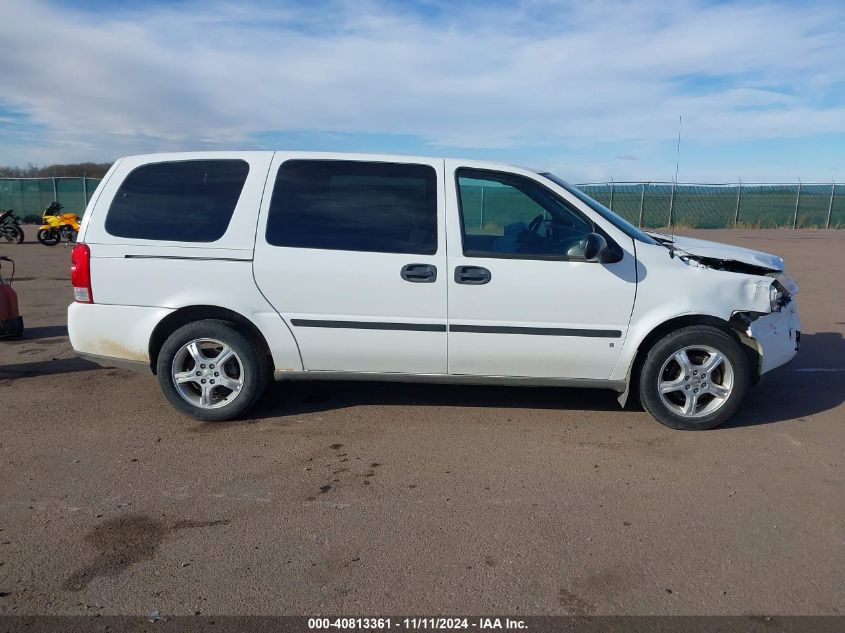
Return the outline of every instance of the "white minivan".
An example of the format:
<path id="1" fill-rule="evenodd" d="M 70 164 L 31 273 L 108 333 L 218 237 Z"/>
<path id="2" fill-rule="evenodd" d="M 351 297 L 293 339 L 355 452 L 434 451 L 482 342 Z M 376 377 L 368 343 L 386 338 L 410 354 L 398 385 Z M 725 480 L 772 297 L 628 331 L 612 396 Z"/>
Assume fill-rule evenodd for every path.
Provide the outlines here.
<path id="1" fill-rule="evenodd" d="M 166 398 L 178 409 L 200 420 L 225 420 L 244 415 L 256 403 L 270 380 L 331 379 L 420 381 L 592 387 L 616 390 L 623 406 L 631 390 L 658 421 L 675 429 L 706 429 L 722 423 L 737 411 L 749 387 L 764 373 L 791 360 L 799 347 L 800 327 L 793 298 L 798 289 L 777 256 L 711 242 L 644 232 L 554 175 L 490 162 L 401 156 L 302 152 L 242 151 L 159 154 L 122 158 L 113 165 L 89 203 L 71 259 L 75 300 L 68 313 L 69 340 L 78 354 L 104 365 L 138 367 L 157 375 Z"/>

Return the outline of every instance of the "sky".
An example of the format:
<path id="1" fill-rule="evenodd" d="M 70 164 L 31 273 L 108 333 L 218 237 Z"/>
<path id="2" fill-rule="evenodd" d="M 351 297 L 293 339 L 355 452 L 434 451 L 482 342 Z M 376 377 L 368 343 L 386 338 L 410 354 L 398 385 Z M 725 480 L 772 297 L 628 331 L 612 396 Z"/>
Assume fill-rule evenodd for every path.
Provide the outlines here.
<path id="1" fill-rule="evenodd" d="M 0 0 L 0 165 L 43 165 L 59 162 L 106 161 L 137 153 L 211 149 L 263 149 L 353 151 L 475 158 L 548 169 L 573 182 L 641 180 L 670 181 L 675 177 L 678 131 L 681 135 L 678 182 L 828 182 L 845 178 L 845 1 L 737 2 L 696 0 L 578 1 L 526 0 L 333 0 L 287 1 L 219 0 L 66 0 Z"/>

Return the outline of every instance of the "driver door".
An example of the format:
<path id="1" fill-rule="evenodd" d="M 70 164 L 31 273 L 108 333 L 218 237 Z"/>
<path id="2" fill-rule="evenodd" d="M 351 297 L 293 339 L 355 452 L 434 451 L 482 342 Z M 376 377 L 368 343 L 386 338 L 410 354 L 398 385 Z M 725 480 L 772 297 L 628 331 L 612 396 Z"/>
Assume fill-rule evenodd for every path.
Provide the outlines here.
<path id="1" fill-rule="evenodd" d="M 566 192 L 540 176 L 524 170 L 497 169 L 473 163 L 446 160 L 448 262 L 448 372 L 453 375 L 608 379 L 616 364 L 629 323 L 636 289 L 636 264 L 631 238 L 600 223 Z M 613 263 L 588 262 L 583 257 L 584 240 L 592 231 L 603 234 L 617 254 Z"/>

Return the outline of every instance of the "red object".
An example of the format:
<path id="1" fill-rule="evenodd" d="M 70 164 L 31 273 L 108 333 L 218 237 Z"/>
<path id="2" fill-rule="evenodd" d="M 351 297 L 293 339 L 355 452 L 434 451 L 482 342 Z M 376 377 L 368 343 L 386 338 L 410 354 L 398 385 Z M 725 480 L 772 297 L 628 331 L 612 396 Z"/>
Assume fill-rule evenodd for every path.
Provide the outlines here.
<path id="1" fill-rule="evenodd" d="M 18 299 L 16 293 L 11 285 L 14 275 L 14 262 L 6 257 L 0 257 L 0 261 L 6 261 L 12 263 L 12 274 L 10 279 L 7 283 L 0 275 L 0 336 L 20 336 L 23 332 L 23 320 L 19 313 Z"/>
<path id="2" fill-rule="evenodd" d="M 88 245 L 84 243 L 77 243 L 73 248 L 71 254 L 71 280 L 74 291 L 74 300 L 81 303 L 93 303 L 93 295 L 91 283 L 90 264 L 90 249 Z"/>

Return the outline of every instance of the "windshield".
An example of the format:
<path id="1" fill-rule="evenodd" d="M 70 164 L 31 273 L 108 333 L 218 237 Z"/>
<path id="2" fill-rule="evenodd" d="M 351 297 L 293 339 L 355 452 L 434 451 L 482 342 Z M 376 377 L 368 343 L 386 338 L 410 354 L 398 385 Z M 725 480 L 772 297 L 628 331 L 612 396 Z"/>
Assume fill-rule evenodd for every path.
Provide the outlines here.
<path id="1" fill-rule="evenodd" d="M 573 186 L 552 174 L 548 172 L 541 172 L 540 175 L 552 181 L 574 195 L 605 219 L 627 235 L 632 238 L 648 244 L 657 245 L 659 242 L 600 203 Z"/>

